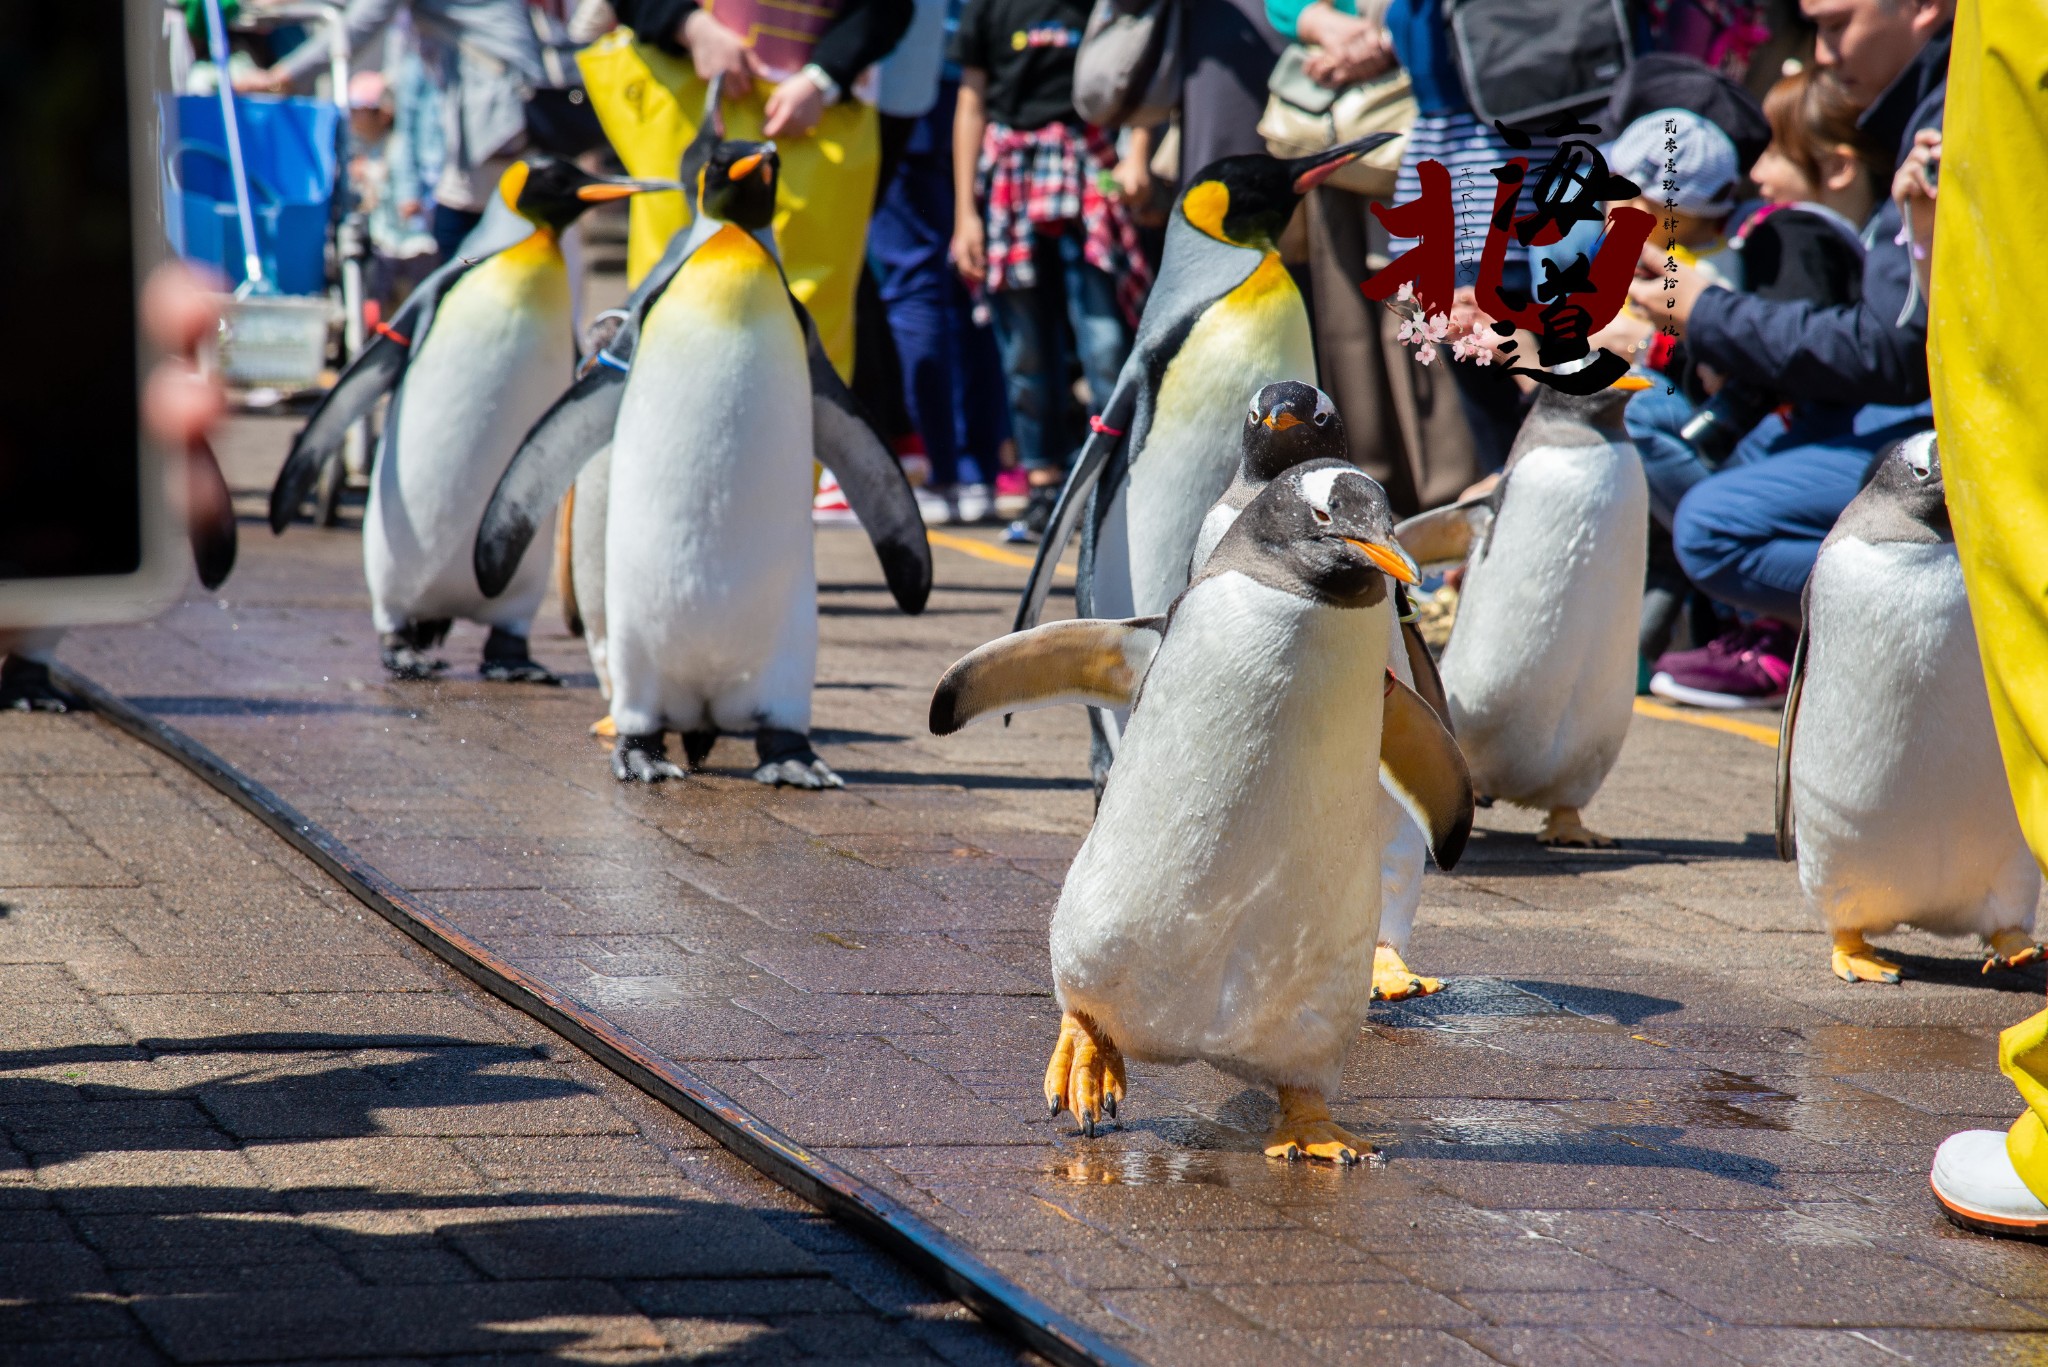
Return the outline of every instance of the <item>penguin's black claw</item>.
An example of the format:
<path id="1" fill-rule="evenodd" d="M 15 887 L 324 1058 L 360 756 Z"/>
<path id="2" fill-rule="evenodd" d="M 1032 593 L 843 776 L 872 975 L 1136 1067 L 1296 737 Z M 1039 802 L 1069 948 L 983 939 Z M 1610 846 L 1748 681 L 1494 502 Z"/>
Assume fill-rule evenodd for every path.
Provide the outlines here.
<path id="1" fill-rule="evenodd" d="M 810 790 L 845 788 L 844 780 L 819 759 L 814 757 L 807 763 L 800 758 L 792 758 L 762 765 L 755 770 L 753 776 L 756 781 L 771 786 L 788 786 Z"/>
<path id="2" fill-rule="evenodd" d="M 525 683 L 559 687 L 562 681 L 552 672 L 531 657 L 528 639 L 493 626 L 485 644 L 480 672 L 485 681 L 507 683 Z"/>
<path id="3" fill-rule="evenodd" d="M 1113 1120 L 1117 1118 L 1118 1106 L 1116 1097 L 1112 1094 L 1105 1093 L 1102 1104 L 1103 1112 L 1107 1118 Z"/>
<path id="4" fill-rule="evenodd" d="M 660 732 L 651 735 L 619 736 L 612 760 L 612 772 L 618 781 L 655 784 L 671 778 L 680 780 L 686 777 L 685 771 L 666 758 L 664 738 Z"/>
<path id="5" fill-rule="evenodd" d="M 382 665 L 394 679 L 417 681 L 431 679 L 448 668 L 446 661 L 433 658 L 420 649 L 407 644 L 386 645 L 382 651 Z"/>
<path id="6" fill-rule="evenodd" d="M 66 713 L 83 707 L 78 699 L 56 687 L 51 680 L 48 665 L 38 661 L 10 657 L 0 662 L 0 710 Z"/>
<path id="7" fill-rule="evenodd" d="M 844 781 L 817 756 L 804 733 L 763 726 L 756 733 L 756 743 L 759 765 L 753 775 L 755 781 L 772 786 L 788 786 L 812 790 L 845 787 Z"/>
<path id="8" fill-rule="evenodd" d="M 701 771 L 716 742 L 719 733 L 715 730 L 701 731 L 687 731 L 681 734 L 687 769 Z"/>
<path id="9" fill-rule="evenodd" d="M 488 661 L 480 665 L 480 677 L 486 681 L 501 683 L 523 683 L 557 687 L 561 686 L 561 679 L 540 663 L 527 658 L 524 662 Z"/>

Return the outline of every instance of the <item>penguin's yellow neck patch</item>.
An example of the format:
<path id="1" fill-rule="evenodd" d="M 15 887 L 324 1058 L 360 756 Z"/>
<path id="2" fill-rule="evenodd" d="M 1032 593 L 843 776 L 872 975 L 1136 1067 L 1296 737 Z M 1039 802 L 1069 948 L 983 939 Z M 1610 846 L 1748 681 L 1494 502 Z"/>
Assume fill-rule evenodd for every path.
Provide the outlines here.
<path id="1" fill-rule="evenodd" d="M 535 265 L 560 261 L 560 251 L 556 236 L 552 229 L 542 225 L 528 236 L 499 254 L 508 265 Z"/>
<path id="2" fill-rule="evenodd" d="M 502 176 L 498 187 L 500 195 L 507 207 L 517 212 L 519 208 L 519 201 L 528 180 L 530 169 L 526 162 L 518 161 L 513 163 Z"/>
<path id="3" fill-rule="evenodd" d="M 1267 297 L 1283 291 L 1298 298 L 1298 290 L 1277 252 L 1268 251 L 1257 268 L 1229 297 L 1239 303 L 1263 302 Z"/>
<path id="4" fill-rule="evenodd" d="M 1200 230 L 1216 239 L 1227 242 L 1232 241 L 1223 230 L 1223 220 L 1230 208 L 1230 192 L 1222 182 L 1212 180 L 1200 182 L 1185 193 L 1182 202 L 1182 211 L 1187 220 Z"/>

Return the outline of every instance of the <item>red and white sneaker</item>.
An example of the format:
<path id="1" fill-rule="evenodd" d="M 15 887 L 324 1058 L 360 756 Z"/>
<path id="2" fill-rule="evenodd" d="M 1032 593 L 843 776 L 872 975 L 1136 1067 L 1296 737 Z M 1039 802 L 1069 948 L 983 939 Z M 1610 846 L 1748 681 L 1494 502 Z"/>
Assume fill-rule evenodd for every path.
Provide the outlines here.
<path id="1" fill-rule="evenodd" d="M 830 525 L 843 525 L 858 521 L 833 473 L 828 469 L 821 472 L 813 503 L 813 524 Z"/>

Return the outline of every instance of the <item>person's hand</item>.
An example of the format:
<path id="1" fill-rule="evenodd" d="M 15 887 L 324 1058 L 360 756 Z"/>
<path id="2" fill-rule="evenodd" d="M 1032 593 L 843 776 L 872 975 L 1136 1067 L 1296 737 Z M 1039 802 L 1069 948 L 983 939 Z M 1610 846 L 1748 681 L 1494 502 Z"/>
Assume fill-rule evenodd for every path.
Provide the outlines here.
<path id="1" fill-rule="evenodd" d="M 1149 155 L 1141 155 L 1135 147 L 1132 152 L 1119 160 L 1112 173 L 1118 188 L 1117 198 L 1125 204 L 1134 208 L 1142 207 L 1150 200 L 1153 184 Z"/>
<path id="2" fill-rule="evenodd" d="M 763 136 L 771 141 L 783 136 L 799 137 L 807 134 L 816 127 L 825 109 L 823 94 L 816 83 L 805 73 L 799 72 L 777 85 L 767 100 L 763 128 Z"/>
<path id="3" fill-rule="evenodd" d="M 410 223 L 414 221 L 420 216 L 422 209 L 422 202 L 417 199 L 400 200 L 397 206 L 398 215 L 402 222 Z"/>
<path id="4" fill-rule="evenodd" d="M 1634 279 L 1629 288 L 1629 299 L 1659 330 L 1670 327 L 1682 338 L 1687 328 L 1691 313 L 1699 297 L 1709 286 L 1706 276 L 1695 268 L 1682 263 L 1675 264 L 1675 273 L 1667 268 L 1667 255 L 1662 249 L 1646 244 Z M 1666 280 L 1673 282 L 1673 288 L 1666 289 Z"/>
<path id="5" fill-rule="evenodd" d="M 951 254 L 956 270 L 969 285 L 979 286 L 987 277 L 986 242 L 984 225 L 977 214 L 963 213 L 957 216 L 951 247 Z"/>
<path id="6" fill-rule="evenodd" d="M 141 300 L 141 319 L 149 339 L 165 353 L 145 381 L 142 403 L 142 422 L 151 435 L 173 450 L 187 450 L 203 440 L 225 412 L 224 393 L 217 377 L 202 374 L 196 362 L 199 344 L 219 327 L 219 297 L 191 267 L 174 260 L 157 267 L 146 281 Z"/>
<path id="7" fill-rule="evenodd" d="M 758 59 L 744 38 L 719 23 L 706 8 L 692 10 L 681 26 L 678 40 L 689 50 L 697 76 L 708 82 L 721 74 L 724 78 L 723 98 L 739 98 L 749 93 L 755 76 L 764 74 Z"/>
<path id="8" fill-rule="evenodd" d="M 275 68 L 240 71 L 232 75 L 231 84 L 234 90 L 239 93 L 282 93 L 290 86 L 290 78 Z"/>
<path id="9" fill-rule="evenodd" d="M 1596 349 L 1607 349 L 1633 363 L 1640 363 L 1641 355 L 1656 335 L 1656 327 L 1644 316 L 1633 308 L 1623 308 L 1603 327 L 1589 337 L 1589 345 Z"/>
<path id="10" fill-rule="evenodd" d="M 1303 72 L 1325 88 L 1338 89 L 1381 75 L 1395 63 L 1390 36 L 1382 25 L 1334 10 L 1329 5 L 1318 3 L 1304 10 L 1298 23 L 1300 37 L 1315 48 L 1303 62 Z"/>
<path id="11" fill-rule="evenodd" d="M 1921 130 L 1915 134 L 1913 146 L 1895 174 L 1890 192 L 1911 232 L 1910 249 L 1916 265 L 1927 260 L 1932 243 L 1938 187 L 1935 179 L 1941 155 L 1942 133 L 1938 130 Z"/>

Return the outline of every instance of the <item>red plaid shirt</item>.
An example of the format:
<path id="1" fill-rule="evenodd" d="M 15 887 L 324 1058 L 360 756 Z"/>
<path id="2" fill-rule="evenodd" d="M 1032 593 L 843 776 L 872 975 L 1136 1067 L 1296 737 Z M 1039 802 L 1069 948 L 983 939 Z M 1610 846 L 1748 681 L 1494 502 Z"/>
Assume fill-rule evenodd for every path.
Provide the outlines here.
<path id="1" fill-rule="evenodd" d="M 1033 262 L 1034 226 L 1079 222 L 1084 233 L 1084 260 L 1116 279 L 1118 300 L 1129 325 L 1136 326 L 1150 282 L 1149 268 L 1139 247 L 1136 228 L 1124 206 L 1100 189 L 1097 172 L 1113 170 L 1117 159 L 1113 141 L 1104 130 L 1056 121 L 1037 129 L 1019 130 L 991 121 L 985 131 L 979 167 L 981 193 L 986 212 L 987 290 L 1028 289 L 1037 284 Z"/>

